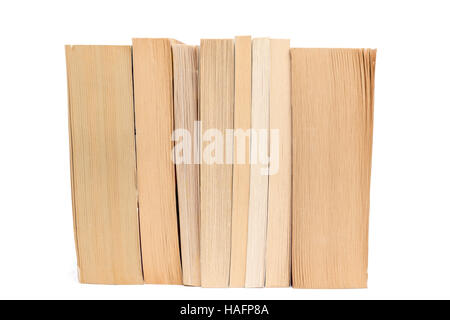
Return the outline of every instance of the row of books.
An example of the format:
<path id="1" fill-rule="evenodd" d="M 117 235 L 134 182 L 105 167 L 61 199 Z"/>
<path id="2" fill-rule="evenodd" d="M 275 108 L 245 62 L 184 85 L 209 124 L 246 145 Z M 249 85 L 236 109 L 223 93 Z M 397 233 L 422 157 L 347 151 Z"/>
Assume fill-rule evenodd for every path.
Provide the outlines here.
<path id="1" fill-rule="evenodd" d="M 69 123 L 74 230 L 80 282 L 102 284 L 178 284 L 207 287 L 282 287 L 311 288 L 361 288 L 367 285 L 368 228 L 373 124 L 375 49 L 319 49 L 291 48 L 288 40 L 241 36 L 234 39 L 202 39 L 199 46 L 190 46 L 171 39 L 133 39 L 131 46 L 66 46 L 69 104 Z"/>

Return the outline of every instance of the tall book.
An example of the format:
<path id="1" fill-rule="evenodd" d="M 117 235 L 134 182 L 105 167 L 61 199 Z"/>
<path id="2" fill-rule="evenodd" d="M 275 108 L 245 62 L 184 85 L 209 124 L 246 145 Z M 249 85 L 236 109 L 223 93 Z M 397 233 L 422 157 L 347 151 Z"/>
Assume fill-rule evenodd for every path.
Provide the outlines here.
<path id="1" fill-rule="evenodd" d="M 177 145 L 174 150 L 176 163 L 176 175 L 178 195 L 181 253 L 182 257 L 183 285 L 200 286 L 200 234 L 199 230 L 200 218 L 200 194 L 198 152 L 194 139 L 198 139 L 195 123 L 198 119 L 198 47 L 179 44 L 172 45 L 173 59 L 174 85 L 174 104 L 175 126 L 176 132 L 175 137 Z"/>
<path id="2" fill-rule="evenodd" d="M 292 243 L 293 275 L 293 286 L 297 288 L 365 288 L 367 284 L 369 207 L 372 146 L 374 79 L 376 51 L 363 49 L 291 49 L 292 75 L 293 181 L 293 238 Z"/>
<path id="3" fill-rule="evenodd" d="M 142 274 L 137 204 L 132 76 L 131 48 L 127 46 L 66 46 L 68 87 L 72 194 L 75 238 L 77 250 L 79 277 L 80 282 L 96 284 L 139 284 L 143 282 Z"/>
<path id="4" fill-rule="evenodd" d="M 290 40 L 270 39 L 270 46 L 270 130 L 270 171 L 269 180 L 266 260 L 266 287 L 289 287 L 291 275 L 291 186 L 292 181 L 291 160 L 291 112 L 290 89 Z"/>
<path id="5" fill-rule="evenodd" d="M 162 284 L 182 284 L 182 277 L 178 234 L 175 175 L 175 168 L 172 158 L 173 107 L 172 61 L 171 40 L 167 39 L 133 39 L 133 65 L 136 132 L 137 177 L 142 254 L 144 277 L 145 283 Z"/>
<path id="6" fill-rule="evenodd" d="M 268 175 L 266 171 L 268 167 L 267 159 L 269 155 L 269 112 L 270 100 L 269 96 L 270 88 L 270 40 L 265 38 L 253 39 L 252 50 L 252 106 L 251 123 L 252 127 L 251 148 L 250 158 L 251 162 L 250 181 L 250 200 L 249 205 L 248 228 L 247 260 L 246 269 L 246 287 L 264 287 L 265 283 L 266 232 L 267 228 L 268 200 L 268 186 L 269 182 Z"/>
<path id="7" fill-rule="evenodd" d="M 252 63 L 252 59 L 251 36 L 235 37 L 235 96 L 234 119 L 234 132 L 235 136 L 234 145 L 233 184 L 232 217 L 232 230 L 230 280 L 230 287 L 245 287 L 247 251 L 248 223 L 249 198 L 250 186 L 250 156 L 249 149 L 250 141 L 251 115 L 251 97 L 252 77 L 251 73 Z"/>
<path id="8" fill-rule="evenodd" d="M 199 68 L 200 76 L 200 117 L 202 124 L 204 144 L 201 168 L 201 235 L 200 239 L 201 257 L 201 283 L 203 287 L 229 287 L 231 239 L 232 191 L 232 144 L 227 144 L 228 148 L 224 146 L 227 128 L 233 130 L 234 88 L 234 41 L 231 39 L 209 40 L 201 40 Z"/>

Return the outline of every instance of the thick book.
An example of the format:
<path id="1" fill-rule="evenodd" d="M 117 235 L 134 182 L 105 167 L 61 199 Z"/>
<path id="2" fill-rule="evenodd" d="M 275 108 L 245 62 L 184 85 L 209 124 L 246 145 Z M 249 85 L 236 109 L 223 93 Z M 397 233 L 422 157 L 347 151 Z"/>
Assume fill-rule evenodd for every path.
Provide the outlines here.
<path id="1" fill-rule="evenodd" d="M 175 167 L 172 157 L 173 106 L 173 95 L 172 54 L 171 45 L 174 41 L 167 39 L 133 39 L 133 64 L 136 131 L 137 177 L 143 270 L 145 282 L 155 284 L 182 284 L 181 262 L 179 247 L 175 177 Z"/>
<path id="2" fill-rule="evenodd" d="M 234 118 L 234 151 L 233 174 L 232 224 L 231 256 L 230 279 L 230 287 L 245 287 L 247 252 L 248 222 L 249 199 L 250 193 L 250 143 L 251 113 L 252 63 L 252 45 L 250 36 L 240 36 L 235 38 L 235 95 Z"/>
<path id="3" fill-rule="evenodd" d="M 74 226 L 78 263 L 79 279 L 81 283 L 104 284 L 139 284 L 143 283 L 139 237 L 139 225 L 137 208 L 136 175 L 131 48 L 127 46 L 66 46 L 68 89 L 72 194 Z"/>
<path id="4" fill-rule="evenodd" d="M 374 79 L 376 51 L 364 49 L 291 49 L 292 77 L 293 179 L 293 200 L 292 269 L 293 286 L 297 288 L 365 288 L 367 284 L 369 207 L 372 147 Z"/>
<path id="5" fill-rule="evenodd" d="M 266 287 L 289 287 L 291 275 L 291 205 L 292 173 L 291 168 L 292 164 L 291 141 L 291 112 L 290 89 L 290 41 L 282 39 L 270 39 L 270 121 L 270 167 L 268 197 L 268 210 L 266 256 L 266 272 L 265 283 Z"/>
<path id="6" fill-rule="evenodd" d="M 206 287 L 229 287 L 231 239 L 232 197 L 232 142 L 226 144 L 227 129 L 233 131 L 234 90 L 234 41 L 230 39 L 215 40 L 214 39 L 201 40 L 199 66 L 200 98 L 200 118 L 202 122 L 203 142 L 202 162 L 200 175 L 201 201 L 201 229 L 200 233 L 201 265 L 201 286 Z"/>
<path id="7" fill-rule="evenodd" d="M 252 104 L 251 125 L 252 129 L 251 138 L 251 146 L 250 159 L 251 163 L 250 176 L 250 191 L 248 221 L 248 236 L 247 251 L 246 278 L 245 287 L 264 287 L 265 283 L 266 234 L 267 228 L 268 200 L 268 190 L 269 178 L 267 170 L 269 166 L 268 160 L 269 154 L 269 135 L 270 91 L 270 41 L 267 37 L 266 38 L 254 39 L 252 45 Z"/>
<path id="8" fill-rule="evenodd" d="M 174 159 L 176 163 L 176 175 L 179 215 L 180 240 L 182 260 L 183 285 L 196 286 L 201 285 L 200 266 L 200 189 L 198 155 L 199 157 L 197 127 L 195 123 L 198 119 L 198 47 L 181 44 L 173 44 L 172 49 L 173 55 L 174 99 L 175 132 L 173 138 L 176 144 L 174 148 Z"/>

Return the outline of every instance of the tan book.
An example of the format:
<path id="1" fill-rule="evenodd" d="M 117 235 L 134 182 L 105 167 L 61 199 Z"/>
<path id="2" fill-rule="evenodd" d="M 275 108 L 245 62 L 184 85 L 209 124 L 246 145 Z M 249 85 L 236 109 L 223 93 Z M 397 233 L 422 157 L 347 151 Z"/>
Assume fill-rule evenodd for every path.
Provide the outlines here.
<path id="1" fill-rule="evenodd" d="M 175 168 L 172 158 L 172 152 L 173 144 L 171 140 L 173 128 L 173 107 L 172 62 L 171 39 L 133 39 L 133 62 L 136 134 L 137 176 L 141 239 L 144 279 L 145 283 L 162 284 L 182 284 L 182 278 L 178 233 L 175 176 Z"/>
<path id="2" fill-rule="evenodd" d="M 79 278 L 81 283 L 104 284 L 139 284 L 143 283 L 139 237 L 139 226 L 137 208 L 133 102 L 131 48 L 127 46 L 66 46 L 68 86 L 72 193 L 75 239 L 77 250 Z"/>
<path id="3" fill-rule="evenodd" d="M 250 195 L 248 225 L 247 259 L 246 270 L 246 287 L 264 287 L 265 283 L 266 232 L 267 231 L 268 189 L 268 175 L 263 172 L 269 165 L 265 163 L 269 150 L 269 110 L 270 100 L 269 96 L 270 90 L 270 40 L 265 38 L 260 39 L 254 39 L 252 45 L 252 114 L 251 119 L 252 131 L 251 152 Z"/>
<path id="4" fill-rule="evenodd" d="M 201 283 L 203 287 L 229 287 L 230 264 L 232 197 L 232 159 L 230 164 L 226 164 L 230 154 L 224 146 L 226 133 L 226 129 L 233 129 L 234 89 L 234 41 L 230 39 L 224 40 L 201 40 L 199 69 L 200 75 L 200 117 L 203 129 L 203 156 L 200 175 L 201 183 Z"/>
<path id="5" fill-rule="evenodd" d="M 367 287 L 368 234 L 373 118 L 374 77 L 376 50 L 358 49 L 291 49 L 292 77 L 293 176 L 293 228 L 292 232 L 293 286 L 297 288 L 363 288 Z"/>
<path id="6" fill-rule="evenodd" d="M 271 158 L 270 167 L 268 199 L 267 244 L 266 253 L 266 287 L 289 287 L 291 275 L 291 187 L 292 180 L 291 161 L 291 113 L 290 90 L 290 40 L 270 39 L 270 58 L 271 63 L 270 70 L 270 153 Z"/>
<path id="7" fill-rule="evenodd" d="M 250 154 L 249 150 L 250 142 L 251 114 L 251 87 L 252 77 L 251 73 L 252 63 L 252 57 L 251 36 L 241 36 L 235 38 L 235 96 L 234 119 L 234 132 L 235 136 L 234 145 L 233 184 L 232 217 L 231 267 L 230 270 L 230 287 L 245 287 L 247 252 L 248 220 L 250 182 Z"/>
<path id="8" fill-rule="evenodd" d="M 176 162 L 176 178 L 177 182 L 181 248 L 183 277 L 183 285 L 200 286 L 200 234 L 199 230 L 200 218 L 200 202 L 199 165 L 196 160 L 196 145 L 193 140 L 197 138 L 195 131 L 195 121 L 198 121 L 198 47 L 179 44 L 172 45 L 173 59 L 174 85 L 174 103 L 175 129 L 181 131 L 175 135 L 177 145 L 174 149 Z"/>

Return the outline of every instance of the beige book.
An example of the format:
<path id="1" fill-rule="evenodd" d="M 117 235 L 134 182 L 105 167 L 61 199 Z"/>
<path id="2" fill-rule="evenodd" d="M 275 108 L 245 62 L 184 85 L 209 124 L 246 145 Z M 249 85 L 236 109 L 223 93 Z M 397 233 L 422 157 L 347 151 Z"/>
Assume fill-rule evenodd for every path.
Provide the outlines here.
<path id="1" fill-rule="evenodd" d="M 230 279 L 230 287 L 245 287 L 247 252 L 248 222 L 249 197 L 250 187 L 250 154 L 249 150 L 250 142 L 251 114 L 251 73 L 252 59 L 251 36 L 241 36 L 235 38 L 235 96 L 234 119 L 234 131 L 235 135 L 234 146 L 233 181 L 232 224 L 231 258 Z"/>
<path id="2" fill-rule="evenodd" d="M 143 283 L 139 237 L 139 227 L 137 207 L 133 100 L 131 50 L 130 46 L 66 46 L 68 88 L 72 194 L 74 226 L 80 282 L 96 284 L 139 284 Z"/>
<path id="3" fill-rule="evenodd" d="M 199 168 L 196 159 L 196 151 L 194 141 L 196 137 L 194 122 L 198 120 L 198 47 L 179 44 L 172 45 L 173 59 L 174 85 L 174 104 L 175 130 L 184 130 L 175 136 L 177 144 L 174 149 L 176 162 L 176 178 L 177 182 L 181 248 L 183 277 L 183 285 L 200 286 L 200 235 L 199 231 L 200 215 L 200 201 Z"/>
<path id="4" fill-rule="evenodd" d="M 369 206 L 373 121 L 373 98 L 374 92 L 375 50 L 359 49 L 291 49 L 292 77 L 293 181 L 293 239 L 292 243 L 293 275 L 293 286 L 297 288 L 365 288 L 367 284 Z"/>
<path id="5" fill-rule="evenodd" d="M 200 176 L 201 196 L 201 283 L 203 287 L 229 287 L 231 235 L 232 195 L 232 164 L 226 164 L 231 153 L 220 143 L 221 137 L 226 137 L 226 129 L 233 129 L 234 89 L 234 41 L 230 39 L 225 40 L 201 40 L 199 69 L 200 75 L 200 118 L 202 122 L 204 139 L 208 141 L 203 143 L 203 157 Z"/>
<path id="6" fill-rule="evenodd" d="M 137 176 L 143 269 L 145 282 L 155 284 L 182 284 L 182 279 L 178 234 L 175 177 L 175 168 L 172 158 L 173 103 L 171 39 L 133 39 L 133 62 L 136 134 Z"/>
<path id="7" fill-rule="evenodd" d="M 252 114 L 251 118 L 252 132 L 251 151 L 250 196 L 248 226 L 247 260 L 246 269 L 246 287 L 264 287 L 265 283 L 266 232 L 267 231 L 268 179 L 267 170 L 268 164 L 269 140 L 268 129 L 269 131 L 270 79 L 270 40 L 265 38 L 253 40 L 252 49 Z"/>
<path id="8" fill-rule="evenodd" d="M 290 90 L 290 40 L 270 39 L 271 48 L 270 59 L 271 63 L 270 70 L 270 154 L 271 158 L 270 165 L 271 174 L 269 176 L 268 208 L 266 263 L 266 287 L 289 287 L 291 275 L 291 186 L 292 179 L 291 162 L 291 113 Z"/>

